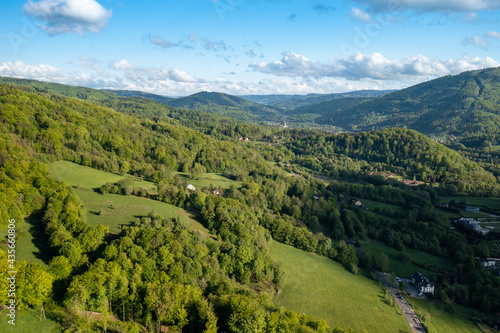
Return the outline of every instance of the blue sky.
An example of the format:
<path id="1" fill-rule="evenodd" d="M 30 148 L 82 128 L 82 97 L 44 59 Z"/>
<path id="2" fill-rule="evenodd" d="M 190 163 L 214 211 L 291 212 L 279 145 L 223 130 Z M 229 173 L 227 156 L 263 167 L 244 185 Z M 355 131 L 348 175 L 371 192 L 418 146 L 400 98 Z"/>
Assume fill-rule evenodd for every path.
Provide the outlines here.
<path id="1" fill-rule="evenodd" d="M 148 0 L 142 1 L 120 0 L 4 0 L 0 6 L 0 76 L 20 77 L 97 88 L 140 90 L 170 96 L 188 95 L 200 91 L 218 91 L 233 94 L 292 94 L 327 93 L 366 89 L 398 89 L 441 76 L 474 69 L 500 66 L 500 0 L 339 0 Z"/>

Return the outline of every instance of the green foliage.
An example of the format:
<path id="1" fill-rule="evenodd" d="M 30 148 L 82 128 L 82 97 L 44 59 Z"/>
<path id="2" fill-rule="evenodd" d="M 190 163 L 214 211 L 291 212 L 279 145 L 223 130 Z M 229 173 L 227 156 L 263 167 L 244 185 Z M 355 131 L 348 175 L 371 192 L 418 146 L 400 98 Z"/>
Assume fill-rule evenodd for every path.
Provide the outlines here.
<path id="1" fill-rule="evenodd" d="M 367 328 L 370 332 L 407 331 L 407 324 L 404 318 L 381 300 L 379 282 L 369 279 L 362 274 L 354 275 L 347 271 L 339 264 L 327 258 L 308 253 L 277 242 L 272 242 L 270 252 L 273 258 L 281 264 L 286 276 L 284 284 L 276 299 L 277 304 L 293 310 L 326 320 L 333 327 L 350 327 L 358 332 Z M 363 320 L 359 320 L 362 316 Z"/>

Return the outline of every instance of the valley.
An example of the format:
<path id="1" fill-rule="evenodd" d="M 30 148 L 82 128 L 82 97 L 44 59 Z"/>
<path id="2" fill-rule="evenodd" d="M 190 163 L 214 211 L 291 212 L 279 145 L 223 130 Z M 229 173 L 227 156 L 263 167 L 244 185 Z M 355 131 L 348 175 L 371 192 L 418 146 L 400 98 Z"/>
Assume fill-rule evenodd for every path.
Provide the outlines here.
<path id="1" fill-rule="evenodd" d="M 449 219 L 490 217 L 500 211 L 500 182 L 486 162 L 494 158 L 494 149 L 469 145 L 474 135 L 456 136 L 462 148 L 455 150 L 453 144 L 444 145 L 410 128 L 383 128 L 362 132 L 343 124 L 335 134 L 304 124 L 283 128 L 285 117 L 302 116 L 302 111 L 320 102 L 324 115 L 339 114 L 324 103 L 334 103 L 349 110 L 407 92 L 360 92 L 331 96 L 277 96 L 247 98 L 271 105 L 263 107 L 230 95 L 203 92 L 192 98 L 173 99 L 127 91 L 113 92 L 5 78 L 0 86 L 0 209 L 1 219 L 19 219 L 17 234 L 20 285 L 32 286 L 19 290 L 19 308 L 38 313 L 43 303 L 48 317 L 42 330 L 137 331 L 166 330 L 216 332 L 344 332 L 410 331 L 401 310 L 391 302 L 376 277 L 376 270 L 407 278 L 416 271 L 423 273 L 436 284 L 436 291 L 426 299 L 409 298 L 428 332 L 494 332 L 500 303 L 498 270 L 485 270 L 478 258 L 498 257 L 498 230 L 492 222 L 483 222 L 492 231 L 485 236 L 453 227 Z M 7 265 L 8 233 L 5 225 L 1 227 L 0 265 Z M 486 156 L 472 160 L 469 153 L 477 150 Z M 487 130 L 492 143 L 496 143 L 496 130 Z M 35 323 L 23 318 L 24 324 L 34 328 Z M 40 283 L 31 272 L 44 276 Z M 362 118 L 358 130 L 367 129 Z"/>

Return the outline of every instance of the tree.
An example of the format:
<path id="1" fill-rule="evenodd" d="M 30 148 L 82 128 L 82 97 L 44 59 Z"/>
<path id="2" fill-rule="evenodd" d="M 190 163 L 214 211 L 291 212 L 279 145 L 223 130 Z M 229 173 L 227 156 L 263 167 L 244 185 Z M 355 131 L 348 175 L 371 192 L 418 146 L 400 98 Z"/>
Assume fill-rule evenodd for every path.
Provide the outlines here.
<path id="1" fill-rule="evenodd" d="M 205 172 L 206 174 L 206 168 L 199 163 L 195 163 L 193 167 L 192 169 L 191 167 L 190 178 L 193 179 L 198 179 L 202 177 Z"/>
<path id="2" fill-rule="evenodd" d="M 384 253 L 381 253 L 378 258 L 377 263 L 379 270 L 383 272 L 388 270 L 390 261 L 389 257 Z"/>

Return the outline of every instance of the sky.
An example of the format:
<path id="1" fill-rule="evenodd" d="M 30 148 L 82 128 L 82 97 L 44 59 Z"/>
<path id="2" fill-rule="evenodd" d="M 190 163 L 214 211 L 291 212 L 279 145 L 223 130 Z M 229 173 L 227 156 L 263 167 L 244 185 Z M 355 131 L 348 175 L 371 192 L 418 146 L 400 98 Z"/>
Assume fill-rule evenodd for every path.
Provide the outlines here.
<path id="1" fill-rule="evenodd" d="M 470 70 L 500 66 L 500 0 L 175 0 L 28 0 L 2 0 L 0 7 L 0 76 L 24 78 L 97 88 L 136 90 L 169 96 L 184 96 L 201 91 L 216 91 L 235 95 L 331 93 L 370 89 L 382 90 L 403 88 L 438 77 Z"/>

